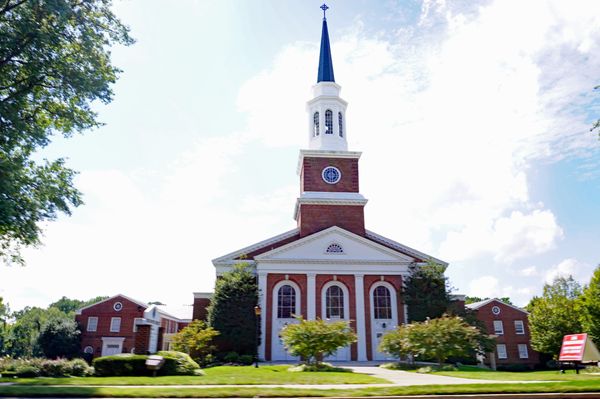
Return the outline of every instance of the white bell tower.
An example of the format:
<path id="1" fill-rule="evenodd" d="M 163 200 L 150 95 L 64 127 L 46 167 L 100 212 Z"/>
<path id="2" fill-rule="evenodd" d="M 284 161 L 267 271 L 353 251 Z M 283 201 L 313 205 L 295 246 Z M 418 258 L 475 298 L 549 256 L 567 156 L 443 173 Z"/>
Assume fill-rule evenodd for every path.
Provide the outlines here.
<path id="1" fill-rule="evenodd" d="M 328 7 L 323 4 L 322 8 L 324 12 L 317 83 L 312 87 L 313 99 L 307 102 L 309 143 L 309 149 L 314 150 L 337 151 L 347 151 L 347 131 L 345 121 L 347 102 L 340 98 L 341 86 L 335 83 L 331 53 L 325 12 Z"/>

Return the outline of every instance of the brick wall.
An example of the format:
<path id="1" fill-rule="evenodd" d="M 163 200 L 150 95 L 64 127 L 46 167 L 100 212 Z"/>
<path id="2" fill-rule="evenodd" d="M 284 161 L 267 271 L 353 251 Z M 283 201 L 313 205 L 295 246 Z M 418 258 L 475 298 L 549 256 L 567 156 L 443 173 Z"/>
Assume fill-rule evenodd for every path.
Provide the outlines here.
<path id="1" fill-rule="evenodd" d="M 539 363 L 539 353 L 532 349 L 530 343 L 530 332 L 528 324 L 528 313 L 514 308 L 499 301 L 493 301 L 476 310 L 476 317 L 483 322 L 489 334 L 494 334 L 494 320 L 500 320 L 503 324 L 504 334 L 497 336 L 496 340 L 498 344 L 505 344 L 507 352 L 507 359 L 499 359 L 496 353 L 496 364 L 500 366 L 512 364 L 521 364 L 533 367 L 535 365 Z M 524 359 L 519 358 L 518 348 L 518 344 L 527 344 L 528 358 Z M 516 334 L 514 320 L 522 320 L 524 325 L 524 334 L 520 335 Z M 493 314 L 492 308 L 497 305 L 500 309 L 499 315 Z"/>
<path id="2" fill-rule="evenodd" d="M 304 157 L 301 175 L 301 192 L 309 191 L 328 192 L 359 192 L 359 182 L 358 159 L 334 158 L 316 158 Z M 328 166 L 333 166 L 340 170 L 341 174 L 341 180 L 336 184 L 328 184 L 324 182 L 321 176 L 323 169 Z"/>
<path id="3" fill-rule="evenodd" d="M 143 317 L 145 308 L 136 303 L 131 301 L 124 297 L 118 296 L 107 301 L 101 302 L 81 311 L 81 314 L 76 315 L 76 321 L 80 326 L 82 332 L 81 345 L 82 352 L 87 346 L 91 346 L 94 350 L 94 357 L 101 356 L 102 346 L 102 337 L 124 337 L 122 352 L 130 352 L 135 347 L 133 327 L 135 318 L 139 318 Z M 121 317 L 121 323 L 119 332 L 110 332 L 111 317 Z M 98 317 L 98 322 L 96 332 L 87 331 L 88 321 L 89 317 Z M 119 301 L 124 307 L 119 311 L 114 310 L 114 304 Z"/>
<path id="4" fill-rule="evenodd" d="M 210 298 L 194 298 L 193 311 L 193 320 L 202 320 L 206 321 L 207 319 L 207 308 L 210 304 Z"/>
<path id="5" fill-rule="evenodd" d="M 333 226 L 337 226 L 361 236 L 365 236 L 364 213 L 364 206 L 344 205 L 318 205 L 302 204 L 300 208 L 298 220 L 298 226 L 300 229 L 300 236 L 304 237 Z"/>
<path id="6" fill-rule="evenodd" d="M 139 325 L 137 328 L 137 332 L 135 336 L 135 354 L 147 354 L 149 345 L 151 330 L 151 325 Z"/>

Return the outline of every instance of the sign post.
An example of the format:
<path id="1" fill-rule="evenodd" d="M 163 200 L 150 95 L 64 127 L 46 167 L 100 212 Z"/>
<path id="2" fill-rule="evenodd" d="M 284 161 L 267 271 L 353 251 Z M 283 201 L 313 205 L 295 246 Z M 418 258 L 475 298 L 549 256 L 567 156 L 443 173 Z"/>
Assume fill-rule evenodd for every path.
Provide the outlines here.
<path id="1" fill-rule="evenodd" d="M 571 362 L 575 364 L 576 373 L 579 374 L 579 365 L 583 362 L 596 362 L 600 361 L 600 353 L 592 341 L 588 338 L 587 334 L 584 333 L 580 334 L 564 335 L 559 357 L 559 362 Z"/>

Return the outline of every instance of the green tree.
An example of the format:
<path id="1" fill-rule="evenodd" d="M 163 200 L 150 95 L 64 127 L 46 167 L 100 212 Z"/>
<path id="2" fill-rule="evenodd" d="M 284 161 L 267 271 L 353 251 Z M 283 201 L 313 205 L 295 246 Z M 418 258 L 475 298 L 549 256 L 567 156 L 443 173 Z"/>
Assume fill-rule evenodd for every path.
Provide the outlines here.
<path id="1" fill-rule="evenodd" d="M 351 329 L 348 322 L 344 321 L 328 322 L 320 319 L 314 320 L 305 320 L 301 317 L 297 317 L 299 323 L 295 324 L 289 324 L 282 329 L 280 333 L 281 338 L 285 346 L 292 355 L 301 357 L 306 365 L 311 365 L 318 366 L 321 359 L 332 354 L 341 348 L 349 345 L 357 340 L 356 334 Z"/>
<path id="2" fill-rule="evenodd" d="M 475 327 L 471 326 L 459 317 L 446 317 L 398 326 L 396 330 L 387 333 L 382 339 L 379 350 L 398 358 L 409 355 L 415 358 L 426 360 L 435 359 L 441 367 L 448 357 L 467 357 L 478 353 L 483 354 L 489 352 L 495 342 Z"/>
<path id="3" fill-rule="evenodd" d="M 553 283 L 544 285 L 542 296 L 536 299 L 529 317 L 529 323 L 531 334 L 531 345 L 536 351 L 558 357 L 564 335 L 581 332 L 581 312 L 578 303 L 578 299 L 581 294 L 581 286 L 570 276 L 556 278 Z"/>
<path id="4" fill-rule="evenodd" d="M 489 297 L 482 298 L 480 297 L 476 297 L 466 296 L 465 300 L 465 304 L 469 304 L 484 301 L 490 299 Z M 509 297 L 502 297 L 497 299 L 504 303 L 509 305 L 513 305 L 513 304 Z"/>
<path id="5" fill-rule="evenodd" d="M 580 298 L 581 320 L 582 329 L 589 334 L 593 342 L 600 344 L 600 264 L 595 270 L 588 285 L 584 288 L 583 293 Z"/>
<path id="6" fill-rule="evenodd" d="M 8 304 L 4 302 L 2 297 L 0 297 L 0 356 L 5 355 L 5 339 L 7 332 L 8 327 L 7 326 L 8 319 L 10 311 Z"/>
<path id="7" fill-rule="evenodd" d="M 81 334 L 75 321 L 71 319 L 49 319 L 44 325 L 39 333 L 38 344 L 45 357 L 53 359 L 60 357 L 69 358 L 76 357 L 80 351 L 80 344 Z"/>
<path id="8" fill-rule="evenodd" d="M 212 353 L 217 348 L 213 343 L 214 338 L 219 335 L 219 332 L 208 326 L 204 321 L 198 320 L 194 320 L 187 326 L 177 333 L 172 339 L 174 350 L 184 352 L 196 359 L 199 359 L 201 364 L 205 364 L 206 356 Z"/>
<path id="9" fill-rule="evenodd" d="M 8 354 L 14 357 L 33 357 L 42 356 L 43 352 L 38 340 L 40 333 L 48 321 L 61 320 L 72 320 L 72 318 L 55 308 L 44 309 L 36 307 L 26 307 L 24 310 L 13 312 L 12 317 L 16 320 L 8 328 L 5 347 Z"/>
<path id="10" fill-rule="evenodd" d="M 449 294 L 450 290 L 448 280 L 444 275 L 445 267 L 431 262 L 427 264 L 413 269 L 409 278 L 407 279 L 403 293 L 404 302 L 408 307 L 408 317 L 409 321 L 423 321 L 429 318 L 436 318 L 442 316 L 449 308 L 451 301 Z"/>
<path id="11" fill-rule="evenodd" d="M 116 81 L 119 70 L 110 63 L 110 47 L 115 44 L 130 45 L 132 41 L 125 26 L 116 18 L 111 9 L 111 0 L 2 0 L 0 4 L 0 260 L 6 263 L 23 263 L 20 251 L 23 246 L 34 246 L 40 243 L 42 221 L 54 220 L 59 212 L 70 214 L 71 208 L 82 204 L 80 192 L 73 185 L 74 171 L 66 167 L 63 159 L 35 161 L 36 152 L 50 143 L 54 135 L 68 136 L 101 125 L 91 107 L 93 101 L 110 102 L 112 98 L 111 85 Z"/>
<path id="12" fill-rule="evenodd" d="M 81 308 L 101 301 L 108 298 L 107 296 L 99 296 L 86 301 L 75 299 L 71 299 L 64 296 L 57 301 L 50 304 L 49 307 L 57 308 L 66 314 L 72 314 L 76 311 Z"/>
<path id="13" fill-rule="evenodd" d="M 249 267 L 237 264 L 231 271 L 224 273 L 217 281 L 208 311 L 208 324 L 221 334 L 214 339 L 219 352 L 234 352 L 252 355 L 256 353 L 256 339 L 257 323 L 254 309 L 258 301 L 258 289 L 256 278 Z"/>

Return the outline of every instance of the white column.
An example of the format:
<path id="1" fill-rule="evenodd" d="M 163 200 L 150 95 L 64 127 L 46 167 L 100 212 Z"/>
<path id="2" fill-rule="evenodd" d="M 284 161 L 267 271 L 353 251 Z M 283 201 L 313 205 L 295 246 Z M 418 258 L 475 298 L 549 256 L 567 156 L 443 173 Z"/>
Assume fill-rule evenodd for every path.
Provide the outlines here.
<path id="1" fill-rule="evenodd" d="M 265 359 L 265 355 L 266 329 L 267 305 L 267 272 L 258 271 L 259 304 L 261 310 L 261 317 L 260 326 L 261 336 L 258 354 L 260 359 Z"/>
<path id="2" fill-rule="evenodd" d="M 355 291 L 356 313 L 356 321 L 358 341 L 357 345 L 358 353 L 358 361 L 367 361 L 366 340 L 365 314 L 364 293 L 364 274 L 355 274 Z"/>
<path id="3" fill-rule="evenodd" d="M 315 320 L 316 318 L 316 273 L 307 273 L 307 320 Z"/>

